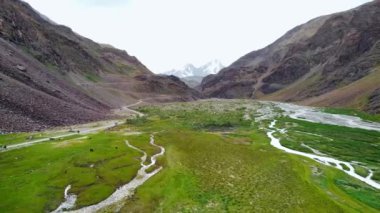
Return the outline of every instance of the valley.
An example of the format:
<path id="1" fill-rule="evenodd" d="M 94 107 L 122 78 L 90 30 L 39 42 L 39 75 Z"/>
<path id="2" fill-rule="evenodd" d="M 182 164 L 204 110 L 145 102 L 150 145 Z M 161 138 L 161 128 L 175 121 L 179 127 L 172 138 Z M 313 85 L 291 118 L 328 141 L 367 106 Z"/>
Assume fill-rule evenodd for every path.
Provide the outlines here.
<path id="1" fill-rule="evenodd" d="M 204 211 L 232 212 L 251 211 L 312 211 L 347 212 L 380 212 L 379 199 L 380 168 L 379 153 L 380 123 L 360 120 L 352 116 L 325 113 L 323 109 L 304 107 L 281 103 L 240 100 L 207 99 L 193 102 L 152 105 L 131 105 L 143 116 L 130 115 L 109 127 L 95 124 L 87 125 L 99 129 L 43 142 L 0 153 L 1 182 L 0 193 L 6 195 L 0 203 L 0 212 L 18 212 L 26 208 L 33 212 L 69 211 L 80 212 L 105 212 Z M 22 144 L 22 138 L 28 137 L 28 133 L 16 133 L 6 136 L 8 141 L 16 140 L 12 145 Z M 61 205 L 73 198 L 72 205 Z M 40 136 L 53 137 L 47 132 Z"/>
<path id="2" fill-rule="evenodd" d="M 266 25 L 265 11 L 259 19 L 263 26 L 255 26 L 248 15 L 258 15 L 251 10 L 244 12 L 246 2 L 225 1 L 226 11 L 204 8 L 205 2 L 188 1 L 189 5 L 171 5 L 165 8 L 164 3 L 135 6 L 144 1 L 108 1 L 107 5 L 98 1 L 58 1 L 70 9 L 62 9 L 61 20 L 70 20 L 77 9 L 82 12 L 73 29 L 52 20 L 28 4 L 47 6 L 52 1 L 22 0 L 0 0 L 0 212 L 12 213 L 67 212 L 89 213 L 98 212 L 283 212 L 380 212 L 380 0 L 370 1 L 352 9 L 318 17 L 295 27 L 268 46 L 259 39 L 264 29 L 273 29 L 273 34 L 287 18 L 280 17 L 275 26 Z M 101 41 L 111 41 L 140 55 L 151 69 L 125 50 L 91 40 L 72 30 L 93 30 L 98 33 L 86 33 Z M 196 10 L 197 18 L 186 16 L 184 24 L 179 20 L 192 4 L 199 4 Z M 263 48 L 252 51 L 232 62 L 240 51 L 247 51 L 257 40 Z M 174 6 L 183 12 L 170 11 L 164 20 L 157 12 Z M 195 62 L 179 69 L 165 70 L 190 61 Z M 267 1 L 257 1 L 251 6 L 259 8 Z M 288 13 L 299 5 L 280 9 Z M 57 10 L 58 0 L 53 7 L 45 11 Z M 202 12 L 207 12 L 206 18 L 200 19 Z M 228 14 L 228 21 L 221 21 Z"/>

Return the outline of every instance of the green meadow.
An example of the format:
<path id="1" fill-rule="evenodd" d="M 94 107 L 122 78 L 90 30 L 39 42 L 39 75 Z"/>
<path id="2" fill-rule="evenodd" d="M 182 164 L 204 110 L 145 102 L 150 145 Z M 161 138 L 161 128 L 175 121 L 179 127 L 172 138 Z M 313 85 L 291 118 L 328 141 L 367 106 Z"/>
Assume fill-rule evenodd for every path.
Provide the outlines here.
<path id="1" fill-rule="evenodd" d="M 134 178 L 140 166 L 141 153 L 126 146 L 126 140 L 147 153 L 149 157 L 159 152 L 159 148 L 149 145 L 150 134 L 155 134 L 155 143 L 166 148 L 164 156 L 158 159 L 156 167 L 163 166 L 162 170 L 137 189 L 132 197 L 103 211 L 108 212 L 118 209 L 122 212 L 380 212 L 380 191 L 350 177 L 343 172 L 310 159 L 286 153 L 271 146 L 266 133 L 270 120 L 255 120 L 260 114 L 261 103 L 244 100 L 210 100 L 185 103 L 175 103 L 142 107 L 137 110 L 145 113 L 146 117 L 130 118 L 123 124 L 98 133 L 90 134 L 83 137 L 49 141 L 20 149 L 0 153 L 0 192 L 2 196 L 0 204 L 0 212 L 46 212 L 54 210 L 64 200 L 63 191 L 67 185 L 72 184 L 70 192 L 78 196 L 76 208 L 98 203 L 106 198 L 119 187 Z M 278 122 L 278 127 L 286 127 L 289 131 L 281 137 L 281 142 L 287 147 L 306 152 L 313 152 L 306 145 L 338 159 L 362 162 L 354 168 L 365 177 L 367 174 L 366 166 L 375 171 L 375 178 L 379 178 L 379 153 L 380 136 L 379 132 L 318 124 L 281 117 Z M 1 137 L 0 140 L 19 140 L 26 135 L 15 134 Z"/>

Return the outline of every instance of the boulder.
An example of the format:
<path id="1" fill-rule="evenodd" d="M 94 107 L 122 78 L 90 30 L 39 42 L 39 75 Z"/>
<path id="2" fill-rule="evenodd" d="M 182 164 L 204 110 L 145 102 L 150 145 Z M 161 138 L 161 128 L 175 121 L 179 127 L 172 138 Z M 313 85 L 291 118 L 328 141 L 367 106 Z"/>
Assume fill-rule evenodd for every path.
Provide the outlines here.
<path id="1" fill-rule="evenodd" d="M 25 69 L 27 68 L 21 65 L 17 65 L 16 68 L 21 71 L 24 72 L 26 72 L 27 69 Z"/>

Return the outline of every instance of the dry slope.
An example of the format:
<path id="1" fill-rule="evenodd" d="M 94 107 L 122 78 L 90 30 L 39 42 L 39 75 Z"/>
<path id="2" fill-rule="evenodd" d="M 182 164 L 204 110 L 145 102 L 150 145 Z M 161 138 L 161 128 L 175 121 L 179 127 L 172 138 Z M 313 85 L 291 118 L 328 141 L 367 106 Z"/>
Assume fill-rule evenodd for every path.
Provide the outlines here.
<path id="1" fill-rule="evenodd" d="M 117 108 L 142 98 L 157 97 L 164 97 L 164 100 L 192 100 L 200 96 L 197 92 L 189 88 L 177 78 L 173 77 L 156 76 L 136 58 L 123 51 L 110 46 L 96 43 L 77 34 L 67 27 L 58 25 L 36 11 L 23 1 L 17 0 L 0 0 L 0 132 L 9 131 L 24 131 L 35 130 L 51 126 L 64 125 L 106 118 L 112 108 Z"/>
<path id="2" fill-rule="evenodd" d="M 316 18 L 291 30 L 272 44 L 262 49 L 247 54 L 217 74 L 206 77 L 201 84 L 201 89 L 205 96 L 227 98 L 263 98 L 272 100 L 291 101 L 302 101 L 306 103 L 315 103 L 307 100 L 322 96 L 317 103 L 321 105 L 331 105 L 324 95 L 352 84 L 367 76 L 374 76 L 362 82 L 374 81 L 379 80 L 374 73 L 380 62 L 380 1 L 376 0 L 351 10 Z M 379 104 L 377 96 L 380 84 L 373 83 L 371 88 L 367 87 L 365 92 L 354 96 L 361 100 L 361 104 L 354 104 L 372 112 L 380 112 Z M 343 106 L 354 105 L 338 98 L 347 98 L 342 96 L 331 96 L 327 97 L 335 99 L 335 105 Z M 349 94 L 359 92 L 353 87 L 349 90 L 344 91 Z"/>

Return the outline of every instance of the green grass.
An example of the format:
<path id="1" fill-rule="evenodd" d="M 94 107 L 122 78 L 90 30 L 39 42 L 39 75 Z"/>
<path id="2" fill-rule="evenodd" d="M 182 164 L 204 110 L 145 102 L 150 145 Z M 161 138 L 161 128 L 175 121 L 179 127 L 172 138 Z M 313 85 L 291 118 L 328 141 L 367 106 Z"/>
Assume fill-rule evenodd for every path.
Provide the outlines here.
<path id="1" fill-rule="evenodd" d="M 174 127 L 188 128 L 199 131 L 210 130 L 225 130 L 244 127 L 248 127 L 251 125 L 251 121 L 247 121 L 243 119 L 244 112 L 242 107 L 235 110 L 223 110 L 219 112 L 215 112 L 213 106 L 209 106 L 207 110 L 195 107 L 193 108 L 189 107 L 181 108 L 185 105 L 180 105 L 179 108 L 167 110 L 157 107 L 145 107 L 140 110 L 151 115 L 151 117 L 155 118 L 159 120 L 167 120 L 169 119 L 176 123 Z"/>
<path id="2" fill-rule="evenodd" d="M 91 73 L 87 73 L 85 76 L 87 80 L 91 81 L 92 82 L 97 82 L 101 80 L 101 79 L 98 75 Z"/>
<path id="3" fill-rule="evenodd" d="M 375 190 L 372 188 L 354 183 L 350 182 L 346 177 L 342 177 L 341 179 L 337 179 L 336 181 L 336 185 L 341 189 L 347 193 L 347 194 L 364 203 L 374 208 L 379 210 L 380 208 L 380 201 L 379 203 L 380 197 L 380 192 L 379 190 Z"/>
<path id="4" fill-rule="evenodd" d="M 35 140 L 52 136 L 52 134 L 42 133 L 13 133 L 0 135 L 0 146 L 3 145 L 11 145 Z"/>
<path id="5" fill-rule="evenodd" d="M 329 177 L 321 176 L 311 177 L 318 180 L 311 180 L 310 165 L 321 166 L 314 162 L 282 153 L 267 145 L 267 140 L 263 134 L 258 132 L 252 132 L 251 140 L 258 142 L 248 145 L 236 145 L 232 140 L 216 135 L 208 133 L 199 133 L 191 131 L 181 131 L 164 133 L 157 137 L 157 142 L 167 147 L 166 160 L 164 166 L 164 170 L 137 190 L 136 196 L 125 204 L 124 211 L 133 212 L 150 212 L 154 211 L 171 212 L 209 211 L 218 212 L 247 212 L 278 211 L 291 212 L 295 210 L 300 211 L 319 212 L 323 211 L 336 212 L 347 210 L 345 206 L 361 209 L 371 209 L 363 207 L 354 200 L 345 195 L 334 193 L 336 189 L 330 186 L 326 189 L 335 196 L 339 196 L 336 203 L 330 196 L 316 186 L 318 182 L 331 182 L 337 173 L 326 168 L 320 168 L 321 172 L 327 169 Z"/>
<path id="6" fill-rule="evenodd" d="M 51 138 L 58 137 L 58 136 L 67 134 L 70 132 L 58 131 L 59 132 L 52 131 L 48 131 L 46 132 L 42 132 L 22 133 L 16 133 L 4 134 L 0 135 L 0 147 L 12 145 L 26 142 L 30 142 L 35 140 L 47 138 Z M 65 138 L 52 139 L 55 140 L 60 140 L 74 138 L 84 136 L 77 134 L 79 135 L 75 135 L 64 137 Z"/>
<path id="7" fill-rule="evenodd" d="M 0 146 L 15 144 L 29 140 L 28 139 L 28 135 L 30 134 L 24 133 L 13 133 L 9 134 L 6 134 L 0 135 Z"/>
<path id="8" fill-rule="evenodd" d="M 154 132 L 156 143 L 166 148 L 165 154 L 150 171 L 162 166 L 162 170 L 137 189 L 133 197 L 121 203 L 121 212 L 380 212 L 378 191 L 336 169 L 319 163 L 311 159 L 285 153 L 271 146 L 264 127 L 268 127 L 268 121 L 257 122 L 243 119 L 244 114 L 248 112 L 252 115 L 257 115 L 256 109 L 262 104 L 246 101 L 226 100 L 168 104 L 141 108 L 147 117 L 126 120 L 126 124 L 92 135 L 87 139 L 74 139 L 48 142 L 17 150 L 0 153 L 0 194 L 4 195 L 0 204 L 0 212 L 44 212 L 54 210 L 63 199 L 63 190 L 69 184 L 73 185 L 70 192 L 78 195 L 77 208 L 93 204 L 105 199 L 119 186 L 123 185 L 133 178 L 140 167 L 141 153 L 126 146 L 125 140 L 147 152 L 148 160 L 160 150 L 148 144 L 150 135 Z M 288 131 L 287 135 L 275 135 L 282 137 L 283 144 L 293 149 L 311 152 L 304 144 L 337 158 L 348 161 L 360 161 L 362 166 L 356 165 L 355 170 L 364 176 L 366 171 L 363 165 L 375 170 L 375 177 L 379 177 L 379 150 L 375 148 L 380 142 L 379 132 L 317 124 L 280 117 L 276 127 L 287 127 Z M 124 135 L 131 130 L 144 133 L 140 135 Z M 104 210 L 111 212 L 114 206 Z M 19 135 L 20 139 L 26 135 Z"/>
<path id="9" fill-rule="evenodd" d="M 350 170 L 348 166 L 344 164 L 339 164 L 342 166 L 343 170 L 347 171 L 351 171 Z"/>
<path id="10" fill-rule="evenodd" d="M 356 173 L 363 177 L 366 177 L 370 174 L 369 173 L 368 169 L 365 168 L 361 166 L 357 165 L 353 165 L 355 172 Z"/>
<path id="11" fill-rule="evenodd" d="M 35 212 L 50 211 L 57 207 L 63 199 L 63 191 L 66 186 L 72 184 L 72 192 L 78 195 L 77 206 L 83 206 L 93 204 L 98 202 L 104 199 L 108 196 L 119 186 L 127 182 L 134 177 L 139 166 L 139 157 L 141 154 L 127 147 L 124 142 L 125 137 L 112 133 L 100 133 L 95 135 L 91 135 L 91 139 L 62 141 L 52 142 L 35 145 L 27 148 L 1 153 L 0 158 L 0 194 L 4 195 L 0 204 L 0 212 L 16 212 L 28 210 L 28 212 Z M 92 153 L 90 149 L 94 150 Z"/>

